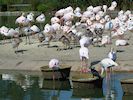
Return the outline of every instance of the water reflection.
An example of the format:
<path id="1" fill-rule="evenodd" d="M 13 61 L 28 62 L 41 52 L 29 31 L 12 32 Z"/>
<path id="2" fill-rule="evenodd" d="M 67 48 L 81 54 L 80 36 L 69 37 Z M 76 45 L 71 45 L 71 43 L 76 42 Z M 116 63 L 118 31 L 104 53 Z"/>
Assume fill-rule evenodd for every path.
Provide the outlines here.
<path id="1" fill-rule="evenodd" d="M 21 86 L 20 87 L 17 83 L 16 85 L 16 82 L 12 81 L 13 80 L 0 80 L 0 99 L 5 100 L 23 100 L 24 92 L 24 91 Z M 2 75 L 1 78 L 2 79 Z"/>
<path id="2" fill-rule="evenodd" d="M 18 74 L 2 74 L 0 77 L 0 99 L 3 100 L 131 100 L 133 96 L 129 95 L 123 95 L 123 93 L 120 82 L 119 80 L 123 78 L 129 78 L 133 77 L 133 74 L 129 74 L 117 73 L 119 74 L 115 74 L 111 75 L 110 80 L 106 81 L 106 79 L 103 80 L 103 89 L 96 89 L 98 88 L 90 89 L 86 88 L 76 89 L 71 89 L 71 86 L 69 80 L 67 81 L 63 81 L 61 82 L 57 80 L 58 81 L 43 80 L 43 77 L 39 76 L 26 75 Z"/>

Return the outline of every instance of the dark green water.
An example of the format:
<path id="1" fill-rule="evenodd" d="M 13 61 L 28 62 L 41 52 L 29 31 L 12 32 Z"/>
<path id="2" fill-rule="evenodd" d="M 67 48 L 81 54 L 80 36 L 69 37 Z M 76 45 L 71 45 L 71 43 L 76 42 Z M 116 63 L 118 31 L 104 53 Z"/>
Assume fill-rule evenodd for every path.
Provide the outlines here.
<path id="1" fill-rule="evenodd" d="M 43 80 L 43 77 L 40 75 L 33 75 L 35 74 L 29 75 L 23 75 L 18 73 L 16 74 L 8 75 L 8 76 L 4 74 L 1 74 L 0 85 L 0 100 L 132 100 L 133 96 L 129 95 L 130 96 L 125 96 L 123 95 L 123 91 L 119 80 L 123 78 L 133 78 L 133 74 L 131 73 L 118 73 L 111 76 L 111 84 L 108 86 L 105 78 L 103 81 L 103 88 L 101 89 L 93 88 L 95 89 L 79 89 L 81 90 L 75 89 L 71 89 L 71 85 L 69 81 L 65 81 L 61 82 L 57 81 L 53 81 Z M 107 94 L 109 90 L 111 94 L 107 95 Z M 83 98 L 87 98 L 88 99 L 83 99 Z"/>

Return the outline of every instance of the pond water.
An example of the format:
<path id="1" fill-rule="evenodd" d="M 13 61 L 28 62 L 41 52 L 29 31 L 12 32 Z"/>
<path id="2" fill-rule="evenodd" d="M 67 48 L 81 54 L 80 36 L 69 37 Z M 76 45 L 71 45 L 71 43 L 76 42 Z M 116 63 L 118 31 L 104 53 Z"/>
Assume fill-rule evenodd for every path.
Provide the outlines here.
<path id="1" fill-rule="evenodd" d="M 43 76 L 41 75 L 33 75 L 35 74 L 30 75 L 22 74 L 19 73 L 15 74 L 1 74 L 0 81 L 0 100 L 133 100 L 131 99 L 133 96 L 125 96 L 123 95 L 123 91 L 119 80 L 125 78 L 133 78 L 133 73 L 119 73 L 111 75 L 111 83 L 112 84 L 108 85 L 107 84 L 106 78 L 104 78 L 103 83 L 103 88 L 101 89 L 96 88 L 92 89 L 79 89 L 81 90 L 71 88 L 71 81 L 59 81 L 43 80 Z M 110 93 L 108 92 L 109 90 L 110 92 Z"/>

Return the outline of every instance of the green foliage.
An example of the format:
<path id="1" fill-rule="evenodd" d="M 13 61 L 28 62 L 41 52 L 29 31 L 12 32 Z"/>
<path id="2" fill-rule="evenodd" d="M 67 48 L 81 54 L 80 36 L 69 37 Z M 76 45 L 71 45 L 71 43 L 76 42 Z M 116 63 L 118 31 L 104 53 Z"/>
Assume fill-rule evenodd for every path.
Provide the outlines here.
<path id="1" fill-rule="evenodd" d="M 87 9 L 85 8 L 91 5 L 93 6 L 104 5 L 106 4 L 108 7 L 110 6 L 112 1 L 115 1 L 113 0 L 27 0 L 29 1 L 25 0 L 0 0 L 0 4 L 8 4 L 6 5 L 21 3 L 28 3 L 32 5 L 31 10 L 38 11 L 43 11 L 47 12 L 48 10 L 48 12 L 54 10 L 56 10 L 67 7 L 68 6 L 72 6 L 74 8 L 79 7 L 84 10 Z M 119 10 L 123 9 L 126 10 L 128 9 L 133 10 L 133 0 L 115 0 L 118 4 L 117 9 Z"/>
<path id="2" fill-rule="evenodd" d="M 51 0 L 53 1 L 49 1 L 42 3 L 41 3 L 37 6 L 37 10 L 40 11 L 45 12 L 55 10 L 57 10 L 60 5 L 60 3 L 55 0 Z"/>
<path id="3" fill-rule="evenodd" d="M 11 4 L 18 3 L 22 0 L 0 0 L 0 4 Z"/>

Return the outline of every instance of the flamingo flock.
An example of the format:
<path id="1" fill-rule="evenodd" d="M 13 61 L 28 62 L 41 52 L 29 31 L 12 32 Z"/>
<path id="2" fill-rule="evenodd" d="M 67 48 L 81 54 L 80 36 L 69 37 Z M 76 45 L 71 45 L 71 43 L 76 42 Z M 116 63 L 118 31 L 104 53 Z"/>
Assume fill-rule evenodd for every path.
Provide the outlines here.
<path id="1" fill-rule="evenodd" d="M 26 37 L 26 44 L 30 44 L 32 43 L 30 39 L 30 38 L 36 34 L 37 34 L 39 43 L 41 44 L 45 44 L 45 43 L 49 45 L 51 41 L 59 41 L 64 45 L 63 49 L 60 49 L 59 45 L 57 50 L 60 50 L 65 50 L 74 48 L 76 45 L 80 45 L 79 53 L 81 61 L 81 66 L 87 67 L 88 66 L 89 54 L 89 47 L 90 45 L 97 46 L 102 47 L 100 46 L 105 46 L 112 43 L 112 39 L 116 38 L 115 45 L 118 46 L 125 46 L 129 44 L 128 39 L 125 38 L 127 31 L 133 31 L 133 15 L 130 10 L 124 11 L 123 10 L 119 11 L 116 17 L 115 18 L 111 18 L 110 14 L 107 14 L 111 11 L 114 11 L 117 6 L 117 2 L 113 1 L 109 7 L 107 5 L 95 6 L 88 6 L 85 11 L 82 11 L 80 7 L 76 7 L 75 9 L 70 6 L 60 9 L 59 10 L 55 12 L 54 16 L 51 18 L 49 23 L 46 23 L 45 22 L 46 20 L 46 16 L 42 13 L 36 17 L 33 12 L 27 13 L 29 14 L 23 13 L 17 18 L 15 22 L 18 26 L 16 29 L 5 27 L 7 26 L 1 26 L 0 31 L 1 34 L 4 40 L 7 36 L 12 38 L 13 49 L 14 48 L 18 48 L 18 47 L 22 41 L 21 37 L 24 36 Z M 36 23 L 40 23 L 40 26 L 34 24 Z M 43 27 L 44 22 L 46 24 Z M 107 32 L 105 31 L 109 31 L 109 33 Z"/>

